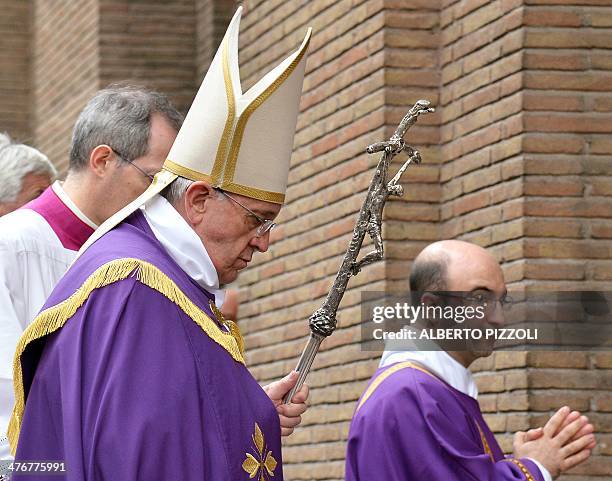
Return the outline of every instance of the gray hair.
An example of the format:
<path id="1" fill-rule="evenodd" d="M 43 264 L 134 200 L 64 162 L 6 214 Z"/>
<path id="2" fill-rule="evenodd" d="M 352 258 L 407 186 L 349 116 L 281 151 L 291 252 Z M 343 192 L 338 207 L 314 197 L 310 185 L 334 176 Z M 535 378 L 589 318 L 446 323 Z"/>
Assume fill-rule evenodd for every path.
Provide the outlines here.
<path id="1" fill-rule="evenodd" d="M 125 156 L 124 161 L 133 160 L 146 154 L 148 150 L 152 114 L 160 114 L 178 131 L 182 125 L 183 115 L 173 106 L 165 95 L 141 87 L 112 85 L 97 93 L 87 104 L 81 112 L 73 130 L 70 153 L 70 169 L 77 171 L 82 169 L 87 165 L 91 151 L 97 146 L 105 144 L 116 150 L 120 156 Z"/>
<path id="2" fill-rule="evenodd" d="M 192 185 L 193 181 L 182 177 L 178 177 L 160 193 L 169 203 L 175 206 L 177 203 L 183 196 L 189 187 Z"/>
<path id="3" fill-rule="evenodd" d="M 13 143 L 7 134 L 0 134 L 0 202 L 11 202 L 15 201 L 23 186 L 23 180 L 26 175 L 31 173 L 35 174 L 48 175 L 53 182 L 57 175 L 57 171 L 46 156 L 36 149 L 25 144 Z"/>

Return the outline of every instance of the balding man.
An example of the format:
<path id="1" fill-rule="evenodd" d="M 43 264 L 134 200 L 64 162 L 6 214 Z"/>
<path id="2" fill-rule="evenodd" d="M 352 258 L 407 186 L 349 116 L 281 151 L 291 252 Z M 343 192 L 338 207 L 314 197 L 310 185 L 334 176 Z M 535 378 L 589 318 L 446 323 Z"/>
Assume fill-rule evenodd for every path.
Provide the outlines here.
<path id="1" fill-rule="evenodd" d="M 561 408 L 544 427 L 515 434 L 513 455 L 506 458 L 483 418 L 477 399 L 477 389 L 468 367 L 477 359 L 491 354 L 493 345 L 488 341 L 475 341 L 462 346 L 462 350 L 408 351 L 385 351 L 380 366 L 359 401 L 350 428 L 346 466 L 346 481 L 368 481 L 372 480 L 401 481 L 424 479 L 435 481 L 506 481 L 513 480 L 542 481 L 550 479 L 586 460 L 595 444 L 592 426 L 585 417 L 567 407 Z M 410 277 L 410 288 L 423 306 L 478 306 L 484 314 L 478 328 L 495 328 L 505 324 L 501 307 L 507 302 L 507 291 L 502 271 L 497 261 L 481 247 L 463 241 L 442 241 L 427 246 L 414 261 Z"/>

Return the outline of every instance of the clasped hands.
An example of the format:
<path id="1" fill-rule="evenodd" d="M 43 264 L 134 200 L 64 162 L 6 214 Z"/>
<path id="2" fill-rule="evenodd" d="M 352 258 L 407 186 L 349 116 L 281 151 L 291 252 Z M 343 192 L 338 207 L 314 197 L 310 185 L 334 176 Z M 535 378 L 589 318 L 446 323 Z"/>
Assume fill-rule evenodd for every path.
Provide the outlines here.
<path id="1" fill-rule="evenodd" d="M 572 411 L 566 406 L 558 410 L 550 419 L 545 426 L 525 432 L 517 432 L 514 436 L 513 446 L 514 450 L 513 455 L 516 458 L 528 457 L 537 460 L 546 468 L 554 479 L 562 473 L 587 460 L 596 444 L 593 425 L 588 422 L 588 418 L 577 411 Z"/>

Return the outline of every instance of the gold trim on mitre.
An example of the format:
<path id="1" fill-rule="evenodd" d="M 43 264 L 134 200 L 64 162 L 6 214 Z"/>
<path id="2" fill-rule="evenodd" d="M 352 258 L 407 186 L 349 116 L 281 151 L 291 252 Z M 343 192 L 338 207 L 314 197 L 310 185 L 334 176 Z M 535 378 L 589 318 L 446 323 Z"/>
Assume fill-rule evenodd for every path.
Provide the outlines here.
<path id="1" fill-rule="evenodd" d="M 211 184 L 215 183 L 213 179 L 210 175 L 205 174 L 201 172 L 190 169 L 167 159 L 166 160 L 163 165 L 163 169 L 190 180 L 197 181 L 205 181 Z"/>
<path id="2" fill-rule="evenodd" d="M 226 37 L 223 42 L 222 61 L 224 82 L 227 100 L 228 113 L 224 129 L 217 148 L 217 153 L 211 174 L 215 186 L 219 185 L 224 168 L 227 151 L 232 135 L 232 129 L 234 124 L 236 109 L 229 63 L 229 49 L 228 51 L 229 38 Z"/>
<path id="3" fill-rule="evenodd" d="M 308 48 L 312 32 L 312 28 L 308 28 L 307 32 L 302 44 L 299 48 L 299 52 L 293 60 L 281 74 L 258 96 L 247 106 L 239 117 L 234 132 L 221 188 L 225 190 L 252 197 L 251 193 L 255 194 L 254 197 L 261 200 L 266 200 L 276 203 L 283 203 L 285 198 L 284 193 L 266 191 L 249 186 L 240 185 L 234 182 L 237 161 L 242 141 L 245 128 L 250 117 L 289 77 L 302 60 Z"/>
<path id="4" fill-rule="evenodd" d="M 252 198 L 273 203 L 283 204 L 285 199 L 285 194 L 276 192 L 268 191 L 234 183 L 228 183 L 226 184 L 222 184 L 221 188 L 226 191 Z"/>

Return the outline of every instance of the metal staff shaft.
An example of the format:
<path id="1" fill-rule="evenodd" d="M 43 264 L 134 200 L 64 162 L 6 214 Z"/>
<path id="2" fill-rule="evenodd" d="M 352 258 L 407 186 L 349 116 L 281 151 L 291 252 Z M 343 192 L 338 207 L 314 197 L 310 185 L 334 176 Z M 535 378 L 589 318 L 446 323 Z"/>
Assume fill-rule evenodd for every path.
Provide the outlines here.
<path id="1" fill-rule="evenodd" d="M 403 118 L 389 141 L 374 143 L 365 150 L 369 153 L 383 152 L 361 209 L 347 250 L 333 284 L 322 306 L 309 317 L 309 324 L 311 333 L 307 344 L 298 362 L 296 370 L 299 374 L 298 381 L 284 399 L 284 403 L 288 403 L 303 384 L 309 372 L 322 341 L 334 332 L 337 324 L 335 317 L 339 305 L 342 299 L 350 277 L 358 274 L 362 267 L 382 259 L 384 255 L 383 243 L 381 234 L 382 214 L 386 201 L 390 195 L 403 196 L 403 187 L 397 182 L 410 163 L 420 163 L 420 153 L 405 144 L 403 137 L 408 129 L 416 122 L 419 115 L 433 111 L 427 100 L 418 100 Z M 408 159 L 391 180 L 387 183 L 387 174 L 391 159 L 402 152 L 408 153 Z M 366 232 L 374 242 L 375 250 L 365 255 L 361 260 L 357 260 Z"/>
<path id="2" fill-rule="evenodd" d="M 325 336 L 311 332 L 307 343 L 300 357 L 297 365 L 295 369 L 298 373 L 298 379 L 295 386 L 286 396 L 284 400 L 284 404 L 288 404 L 295 394 L 304 383 L 314 361 L 316 355 L 322 342 L 325 338 Z"/>

